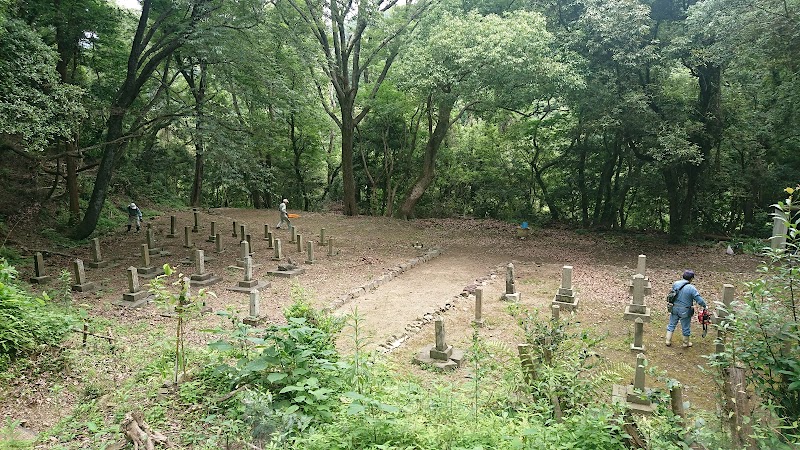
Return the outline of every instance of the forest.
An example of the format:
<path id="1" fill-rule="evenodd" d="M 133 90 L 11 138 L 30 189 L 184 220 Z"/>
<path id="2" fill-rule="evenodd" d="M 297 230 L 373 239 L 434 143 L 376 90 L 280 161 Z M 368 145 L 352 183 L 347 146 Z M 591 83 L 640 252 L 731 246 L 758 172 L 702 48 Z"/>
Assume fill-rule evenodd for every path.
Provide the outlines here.
<path id="1" fill-rule="evenodd" d="M 796 449 L 800 442 L 800 328 L 798 299 L 800 272 L 800 0 L 0 0 L 0 450 L 23 449 L 482 449 Z M 711 310 L 688 315 L 694 334 L 671 337 L 664 295 L 687 268 Z M 439 354 L 450 373 L 418 359 Z"/>
<path id="2" fill-rule="evenodd" d="M 768 236 L 770 206 L 781 199 L 782 189 L 800 179 L 798 79 L 800 5 L 793 1 L 578 1 L 447 0 L 356 2 L 281 0 L 142 1 L 131 10 L 103 0 L 3 1 L 0 5 L 0 140 L 7 191 L 24 201 L 1 205 L 5 216 L 55 203 L 60 230 L 73 238 L 87 238 L 102 224 L 102 211 L 111 196 L 152 204 L 272 208 L 284 197 L 297 209 L 399 217 L 473 217 L 532 223 L 561 222 L 579 228 L 662 231 L 674 242 L 705 235 Z"/>

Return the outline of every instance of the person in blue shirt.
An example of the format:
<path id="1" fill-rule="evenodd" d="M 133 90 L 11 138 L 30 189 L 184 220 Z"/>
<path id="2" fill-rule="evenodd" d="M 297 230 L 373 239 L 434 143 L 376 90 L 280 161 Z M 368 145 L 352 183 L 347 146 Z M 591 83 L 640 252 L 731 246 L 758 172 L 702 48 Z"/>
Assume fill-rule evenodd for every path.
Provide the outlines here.
<path id="1" fill-rule="evenodd" d="M 142 213 L 135 203 L 131 203 L 127 208 L 128 215 L 128 219 L 127 232 L 130 232 L 133 224 L 135 223 L 136 227 L 136 232 L 140 232 L 140 226 L 142 217 Z"/>
<path id="2" fill-rule="evenodd" d="M 695 302 L 705 309 L 707 306 L 697 289 L 691 284 L 695 274 L 692 270 L 685 270 L 682 276 L 682 279 L 674 282 L 672 286 L 673 290 L 677 291 L 669 321 L 665 341 L 666 346 L 670 346 L 673 333 L 679 320 L 681 324 L 683 337 L 682 347 L 686 348 L 692 346 L 690 339 L 691 330 L 690 327 L 693 311 L 692 307 Z"/>

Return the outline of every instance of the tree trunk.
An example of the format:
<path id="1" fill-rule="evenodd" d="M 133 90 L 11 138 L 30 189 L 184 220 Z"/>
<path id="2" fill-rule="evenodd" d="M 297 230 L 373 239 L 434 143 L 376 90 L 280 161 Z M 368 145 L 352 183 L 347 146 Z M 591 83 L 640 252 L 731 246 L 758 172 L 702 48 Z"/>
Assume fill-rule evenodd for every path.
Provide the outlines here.
<path id="1" fill-rule="evenodd" d="M 414 208 L 433 180 L 435 175 L 435 161 L 438 150 L 445 137 L 450 126 L 450 119 L 456 99 L 448 97 L 440 101 L 438 107 L 439 116 L 435 128 L 430 135 L 425 150 L 421 174 L 408 192 L 400 209 L 400 214 L 401 218 L 406 219 L 413 217 Z M 432 116 L 433 112 L 429 110 L 429 124 L 433 121 Z"/>
<path id="2" fill-rule="evenodd" d="M 358 207 L 356 200 L 356 192 L 353 163 L 353 153 L 355 126 L 353 115 L 353 106 L 352 101 L 346 101 L 341 107 L 342 117 L 341 126 L 342 144 L 342 168 L 344 204 L 343 214 L 350 216 L 355 216 L 359 214 Z"/>
<path id="3" fill-rule="evenodd" d="M 126 145 L 123 141 L 119 140 L 122 136 L 122 128 L 124 117 L 127 112 L 127 108 L 117 107 L 111 109 L 112 113 L 107 121 L 106 146 L 97 173 L 92 194 L 82 221 L 78 224 L 71 236 L 76 239 L 84 239 L 90 236 L 95 229 L 106 198 L 114 167 L 115 158 L 118 152 L 124 150 Z"/>
<path id="4" fill-rule="evenodd" d="M 579 142 L 579 155 L 577 181 L 580 194 L 581 214 L 582 227 L 589 227 L 589 209 L 588 188 L 586 184 L 586 178 L 585 174 L 586 164 L 586 159 L 588 150 L 585 142 L 581 144 Z"/>
<path id="5" fill-rule="evenodd" d="M 196 153 L 195 162 L 194 179 L 191 192 L 190 201 L 190 205 L 193 207 L 200 207 L 201 203 L 202 180 L 203 180 L 204 167 L 203 142 L 196 142 Z"/>
<path id="6" fill-rule="evenodd" d="M 66 178 L 69 201 L 69 225 L 72 226 L 76 225 L 80 219 L 79 192 L 77 176 L 77 162 L 78 158 L 72 155 L 72 152 L 76 151 L 76 146 L 74 142 L 70 142 L 67 144 L 68 152 L 66 159 Z"/>

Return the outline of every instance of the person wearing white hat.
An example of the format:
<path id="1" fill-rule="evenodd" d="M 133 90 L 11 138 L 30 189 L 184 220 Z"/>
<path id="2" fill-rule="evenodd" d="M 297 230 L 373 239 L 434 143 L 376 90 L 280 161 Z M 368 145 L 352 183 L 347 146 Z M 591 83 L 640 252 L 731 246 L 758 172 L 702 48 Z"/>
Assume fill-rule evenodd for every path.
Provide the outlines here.
<path id="1" fill-rule="evenodd" d="M 280 229 L 283 223 L 286 221 L 287 227 L 291 226 L 290 220 L 289 220 L 287 211 L 288 199 L 284 198 L 279 206 L 280 218 L 280 222 L 276 226 L 277 229 Z"/>
<path id="2" fill-rule="evenodd" d="M 127 232 L 130 232 L 133 224 L 135 223 L 136 227 L 136 232 L 140 232 L 140 226 L 142 217 L 142 213 L 135 203 L 132 202 L 127 206 L 128 218 Z"/>

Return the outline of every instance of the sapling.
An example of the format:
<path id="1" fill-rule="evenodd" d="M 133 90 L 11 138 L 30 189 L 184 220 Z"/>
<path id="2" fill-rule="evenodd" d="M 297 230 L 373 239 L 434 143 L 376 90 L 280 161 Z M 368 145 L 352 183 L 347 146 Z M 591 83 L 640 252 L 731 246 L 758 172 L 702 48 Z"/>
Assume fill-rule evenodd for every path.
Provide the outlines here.
<path id="1" fill-rule="evenodd" d="M 150 282 L 150 292 L 155 295 L 156 301 L 160 306 L 168 311 L 173 312 L 177 320 L 175 335 L 176 339 L 175 348 L 174 383 L 178 385 L 178 375 L 180 371 L 186 376 L 185 327 L 189 320 L 199 314 L 203 306 L 206 295 L 214 295 L 213 293 L 204 289 L 199 289 L 196 295 L 192 295 L 189 278 L 180 272 L 177 276 L 177 280 L 173 281 L 170 285 L 179 287 L 177 294 L 172 292 L 166 283 L 168 278 L 176 271 L 166 263 L 163 267 L 164 274 L 158 276 Z"/>

